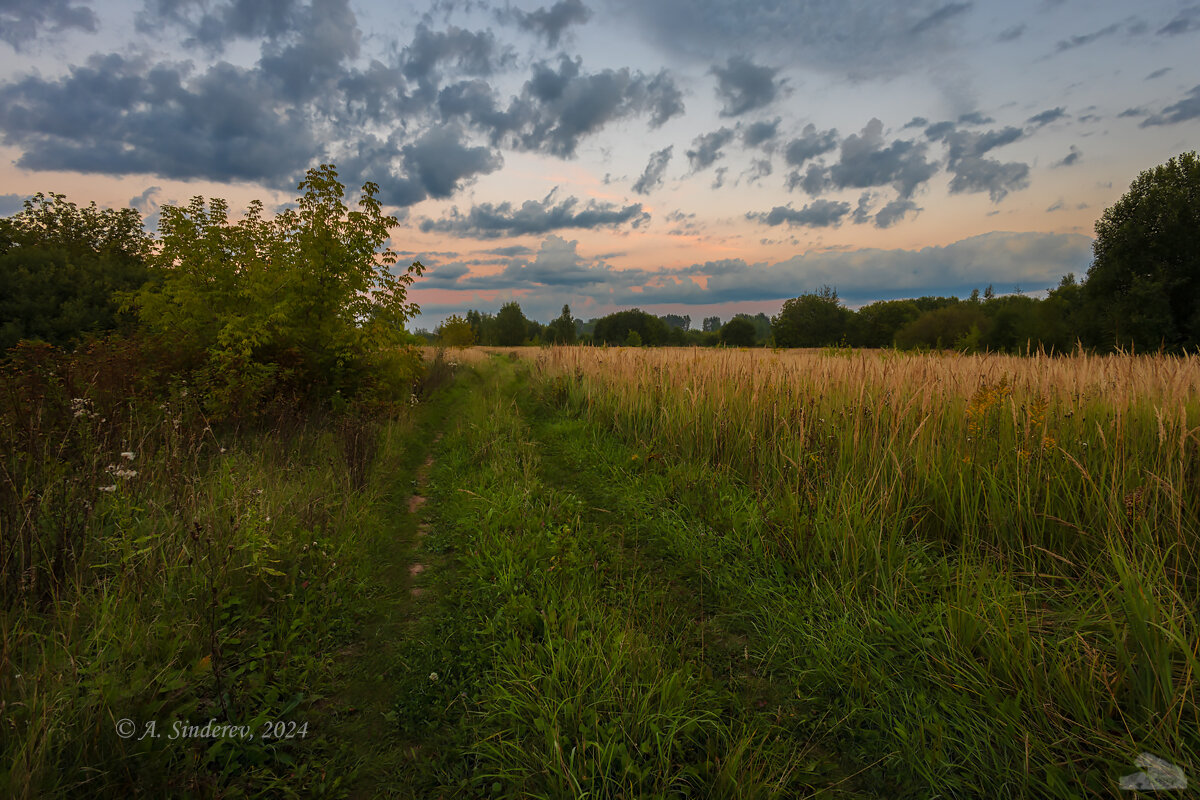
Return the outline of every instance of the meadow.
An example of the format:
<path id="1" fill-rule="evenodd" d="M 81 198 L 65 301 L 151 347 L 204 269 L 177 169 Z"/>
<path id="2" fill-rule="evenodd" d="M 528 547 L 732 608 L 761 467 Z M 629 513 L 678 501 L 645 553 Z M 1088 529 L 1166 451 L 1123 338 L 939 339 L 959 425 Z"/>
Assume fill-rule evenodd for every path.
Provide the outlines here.
<path id="1" fill-rule="evenodd" d="M 530 348 L 427 351 L 427 372 L 407 410 L 317 415 L 286 405 L 235 426 L 211 423 L 182 389 L 167 403 L 145 403 L 121 353 L 87 353 L 64 365 L 32 350 L 5 371 L 4 578 L 0 787 L 10 796 L 748 797 L 1117 797 L 1139 754 L 1150 753 L 1200 777 L 1197 675 L 1200 664 L 1200 357 L 1159 355 L 973 356 L 847 350 Z M 307 723 L 307 734 L 277 741 L 122 739 L 113 728 L 120 719 Z"/>

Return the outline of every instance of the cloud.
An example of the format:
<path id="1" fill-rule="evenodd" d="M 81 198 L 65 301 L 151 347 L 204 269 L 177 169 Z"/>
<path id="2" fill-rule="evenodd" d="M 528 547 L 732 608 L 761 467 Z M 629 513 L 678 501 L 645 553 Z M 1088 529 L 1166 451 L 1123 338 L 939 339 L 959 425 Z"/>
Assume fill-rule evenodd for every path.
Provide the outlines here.
<path id="1" fill-rule="evenodd" d="M 1089 34 L 1073 36 L 1067 39 L 1061 40 L 1056 44 L 1056 52 L 1060 53 L 1072 49 L 1084 46 L 1097 40 L 1111 35 L 1117 32 L 1120 26 L 1115 23 Z"/>
<path id="2" fill-rule="evenodd" d="M 753 110 L 768 105 L 775 100 L 781 89 L 782 81 L 777 82 L 775 78 L 779 70 L 754 64 L 741 56 L 734 56 L 729 59 L 724 67 L 717 65 L 710 70 L 717 76 L 716 94 L 724 102 L 720 115 L 724 117 L 739 116 Z"/>
<path id="3" fill-rule="evenodd" d="M 1036 125 L 1040 127 L 1055 121 L 1065 116 L 1065 111 L 1064 107 L 1057 107 L 1055 108 L 1046 110 L 1032 116 L 1026 120 L 1027 123 Z"/>
<path id="4" fill-rule="evenodd" d="M 953 169 L 954 176 L 949 187 L 951 193 L 965 193 L 988 192 L 993 202 L 999 202 L 1011 191 L 1022 189 L 1028 186 L 1029 166 L 1018 162 L 1004 163 L 995 160 L 970 156 L 960 160 Z"/>
<path id="5" fill-rule="evenodd" d="M 625 68 L 586 74 L 581 71 L 581 58 L 571 59 L 562 54 L 556 67 L 546 62 L 537 62 L 521 93 L 504 113 L 483 104 L 469 107 L 468 114 L 473 120 L 492 127 L 493 141 L 507 141 L 518 149 L 538 150 L 564 158 L 573 156 L 580 140 L 616 119 L 647 114 L 651 127 L 657 127 L 684 111 L 681 92 L 665 71 L 651 76 Z"/>
<path id="6" fill-rule="evenodd" d="M 1178 102 L 1168 106 L 1159 113 L 1149 117 L 1141 123 L 1141 127 L 1145 127 L 1172 124 L 1189 120 L 1200 118 L 1200 85 L 1196 85 L 1188 92 L 1186 97 Z"/>
<path id="7" fill-rule="evenodd" d="M 1173 20 L 1158 31 L 1158 35 L 1179 35 L 1200 29 L 1200 6 L 1191 6 L 1182 10 Z"/>
<path id="8" fill-rule="evenodd" d="M 922 210 L 911 199 L 898 198 L 884 205 L 874 217 L 874 225 L 879 228 L 887 228 L 891 227 L 900 221 L 911 212 L 918 212 Z"/>
<path id="9" fill-rule="evenodd" d="M 1158 78 L 1163 76 L 1171 71 L 1171 68 L 1161 68 L 1152 72 L 1146 76 L 1145 80 L 1150 81 Z"/>
<path id="10" fill-rule="evenodd" d="M 662 184 L 664 174 L 672 156 L 673 146 L 669 146 L 661 150 L 652 153 L 644 171 L 632 188 L 634 192 L 645 195 L 658 186 Z"/>
<path id="11" fill-rule="evenodd" d="M 591 18 L 591 11 L 579 0 L 560 0 L 548 8 L 540 8 L 532 12 L 525 12 L 518 10 L 511 11 L 511 16 L 520 28 L 545 37 L 548 44 L 552 47 L 557 46 L 564 31 L 572 24 L 584 24 Z M 502 12 L 500 17 L 506 16 Z"/>
<path id="12" fill-rule="evenodd" d="M 198 0 L 144 0 L 142 9 L 136 14 L 135 25 L 142 33 L 157 33 L 168 27 L 177 27 L 186 33 L 185 45 L 219 51 L 236 39 L 278 39 L 293 31 L 298 23 L 302 8 L 298 0 L 229 0 L 212 5 Z M 322 0 L 314 0 L 310 7 L 318 5 Z"/>
<path id="13" fill-rule="evenodd" d="M 524 245 L 512 245 L 493 248 L 483 251 L 484 253 L 508 257 L 531 254 L 535 251 Z"/>
<path id="14" fill-rule="evenodd" d="M 816 196 L 830 188 L 829 168 L 817 163 L 810 163 L 805 173 L 801 174 L 798 168 L 787 175 L 786 186 L 789 191 L 794 191 L 797 186 L 811 196 Z"/>
<path id="15" fill-rule="evenodd" d="M 696 137 L 693 141 L 693 149 L 686 151 L 686 155 L 692 167 L 692 172 L 698 172 L 710 166 L 724 155 L 720 150 L 734 138 L 734 131 L 728 128 L 723 127 L 718 130 Z"/>
<path id="16" fill-rule="evenodd" d="M 645 32 L 659 48 L 691 58 L 708 60 L 752 53 L 763 59 L 786 59 L 797 66 L 857 76 L 892 75 L 912 69 L 923 69 L 928 63 L 928 47 L 935 46 L 944 51 L 958 47 L 952 26 L 940 24 L 959 13 L 958 4 L 929 0 L 882 4 L 872 0 L 844 0 L 834 3 L 823 0 L 745 0 L 734 5 L 722 0 L 610 0 L 614 13 L 630 19 L 630 25 Z"/>
<path id="17" fill-rule="evenodd" d="M 895 140 L 885 146 L 882 131 L 882 122 L 874 117 L 859 134 L 848 135 L 842 142 L 839 162 L 831 167 L 828 174 L 831 183 L 839 188 L 868 188 L 887 185 L 893 185 L 903 198 L 911 197 L 916 188 L 930 179 L 938 169 L 925 158 L 927 145 L 909 140 Z"/>
<path id="18" fill-rule="evenodd" d="M 613 302 L 703 304 L 780 300 L 796 296 L 826 284 L 836 287 L 843 299 L 851 302 L 939 294 L 965 295 L 974 287 L 990 284 L 1053 288 L 1066 272 L 1084 273 L 1091 261 L 1092 238 L 1078 234 L 992 232 L 945 245 L 914 250 L 863 249 L 848 251 L 809 252 L 772 264 L 752 264 L 736 259 L 696 264 L 674 274 L 707 277 L 704 289 L 688 279 L 677 284 L 663 280 L 658 288 L 645 286 L 640 293 L 614 287 Z M 614 277 L 611 284 L 625 283 Z"/>
<path id="19" fill-rule="evenodd" d="M 433 265 L 427 264 L 428 269 L 420 278 L 420 289 L 455 289 L 458 281 L 470 273 L 469 267 L 461 261 Z"/>
<path id="20" fill-rule="evenodd" d="M 772 121 L 758 121 L 745 126 L 742 130 L 742 143 L 748 147 L 769 147 L 778 134 L 781 118 L 777 117 Z"/>
<path id="21" fill-rule="evenodd" d="M 972 7 L 973 3 L 949 3 L 937 9 L 911 27 L 909 33 L 914 36 L 919 35 L 933 28 L 943 25 L 946 21 L 967 11 Z"/>
<path id="22" fill-rule="evenodd" d="M 24 208 L 23 204 L 26 196 L 18 194 L 4 194 L 0 196 L 0 217 L 6 217 L 20 212 Z"/>
<path id="23" fill-rule="evenodd" d="M 493 290 L 512 292 L 527 291 L 519 298 L 525 312 L 551 319 L 565 301 L 574 307 L 586 297 L 605 298 L 604 309 L 665 304 L 696 305 L 743 302 L 781 301 L 827 284 L 837 288 L 842 299 L 852 303 L 929 295 L 966 295 L 972 288 L 988 284 L 1052 288 L 1068 272 L 1082 273 L 1090 265 L 1092 238 L 1078 234 L 993 232 L 941 246 L 912 250 L 874 249 L 818 251 L 800 254 L 779 262 L 751 264 L 737 258 L 693 264 L 678 270 L 621 270 L 604 261 L 580 256 L 574 243 L 551 235 L 542 245 L 534 262 L 515 258 L 498 275 L 462 276 L 450 288 L 462 290 L 466 299 L 457 304 L 444 306 L 445 313 L 461 313 L 468 303 L 479 304 L 472 292 Z M 422 304 L 427 312 L 434 313 L 434 305 Z M 493 300 L 494 307 L 510 297 Z"/>
<path id="24" fill-rule="evenodd" d="M 1000 202 L 1009 192 L 1025 188 L 1028 184 L 1029 165 L 1018 162 L 1003 163 L 982 156 L 994 149 L 1016 141 L 1023 137 L 1024 133 L 1021 129 L 1010 126 L 1002 129 L 983 132 L 962 131 L 940 125 L 930 138 L 946 142 L 948 154 L 948 167 L 953 175 L 949 188 L 951 193 L 963 193 L 988 192 L 993 202 Z M 928 137 L 932 129 L 926 131 Z"/>
<path id="25" fill-rule="evenodd" d="M 1052 167 L 1067 167 L 1076 164 L 1082 156 L 1082 151 L 1074 145 L 1071 145 L 1069 153 L 1062 159 L 1054 163 Z"/>
<path id="26" fill-rule="evenodd" d="M 1126 118 L 1147 116 L 1148 112 L 1144 108 L 1138 107 L 1130 108 L 1124 110 L 1118 114 L 1118 118 Z"/>
<path id="27" fill-rule="evenodd" d="M 149 186 L 140 194 L 130 199 L 128 205 L 144 215 L 150 214 L 159 208 L 159 204 L 152 199 L 153 195 L 161 191 L 161 187 L 157 186 Z"/>
<path id="28" fill-rule="evenodd" d="M 850 211 L 850 203 L 820 199 L 798 210 L 788 206 L 776 206 L 769 212 L 751 212 L 746 215 L 747 219 L 758 221 L 773 227 L 786 223 L 790 227 L 837 227 Z"/>
<path id="29" fill-rule="evenodd" d="M 299 109 L 280 103 L 273 84 L 261 73 L 221 62 L 188 81 L 186 67 L 167 64 L 147 66 L 115 54 L 90 58 L 84 66 L 72 66 L 66 76 L 52 81 L 33 76 L 0 87 L 0 129 L 5 143 L 23 150 L 16 163 L 23 168 L 110 174 L 151 173 L 170 178 L 259 181 L 279 188 L 293 183 L 296 175 L 319 150 L 305 115 Z"/>
<path id="30" fill-rule="evenodd" d="M 836 148 L 838 144 L 838 131 L 834 129 L 818 132 L 814 125 L 809 124 L 802 131 L 800 136 L 793 139 L 787 144 L 784 151 L 785 159 L 789 165 L 799 167 L 809 160 L 817 157 Z"/>
<path id="31" fill-rule="evenodd" d="M 443 31 L 434 31 L 423 24 L 418 26 L 412 41 L 400 54 L 401 71 L 406 78 L 427 84 L 436 83 L 438 66 L 450 66 L 456 74 L 475 76 L 491 76 L 506 59 L 491 31 L 475 32 L 451 26 Z"/>
<path id="32" fill-rule="evenodd" d="M 958 119 L 958 124 L 975 125 L 986 125 L 995 121 L 991 118 L 977 111 L 973 111 L 961 115 Z"/>
<path id="33" fill-rule="evenodd" d="M 1024 23 L 1012 26 L 1000 32 L 996 37 L 998 42 L 1006 42 L 1013 41 L 1021 37 L 1024 33 L 1027 27 Z"/>
<path id="34" fill-rule="evenodd" d="M 94 33 L 98 28 L 97 17 L 91 9 L 81 5 L 74 4 L 69 0 L 6 0 L 0 7 L 0 37 L 20 53 L 31 42 L 39 38 L 43 31 L 58 33 L 72 28 Z"/>
<path id="35" fill-rule="evenodd" d="M 554 230 L 576 228 L 590 229 L 615 228 L 628 223 L 637 228 L 650 219 L 640 202 L 624 206 L 593 200 L 581 206 L 578 199 L 572 196 L 554 204 L 553 192 L 541 201 L 526 201 L 517 209 L 508 201 L 498 204 L 482 203 L 473 207 L 464 216 L 455 208 L 450 214 L 438 220 L 426 218 L 421 221 L 420 230 L 425 233 L 434 232 L 483 239 L 546 233 Z"/>

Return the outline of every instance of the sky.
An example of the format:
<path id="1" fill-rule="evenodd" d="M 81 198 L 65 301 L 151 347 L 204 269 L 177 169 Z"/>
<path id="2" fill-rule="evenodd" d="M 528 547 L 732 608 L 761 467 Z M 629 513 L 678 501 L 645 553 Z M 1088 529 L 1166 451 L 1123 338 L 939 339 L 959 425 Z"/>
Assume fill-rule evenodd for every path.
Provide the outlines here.
<path id="1" fill-rule="evenodd" d="M 447 315 L 518 301 L 528 316 L 547 322 L 566 304 L 585 320 L 628 307 L 700 317 L 777 311 L 783 300 L 830 284 L 851 308 L 879 299 L 969 293 L 974 287 L 1036 294 L 1088 269 L 1094 223 L 1140 173 L 1197 146 L 1200 126 L 1200 5 L 1188 1 L 1012 0 L 1005 2 L 918 0 L 566 0 L 494 4 L 464 0 L 0 0 L 0 215 L 15 213 L 33 192 L 61 192 L 76 202 L 140 209 L 153 227 L 161 205 L 184 205 L 194 196 L 225 198 L 237 210 L 256 198 L 275 209 L 292 199 L 307 167 L 332 162 L 349 188 L 376 182 L 386 210 L 397 218 L 390 246 L 429 268 L 410 293 L 423 309 L 414 326 L 430 328 Z"/>

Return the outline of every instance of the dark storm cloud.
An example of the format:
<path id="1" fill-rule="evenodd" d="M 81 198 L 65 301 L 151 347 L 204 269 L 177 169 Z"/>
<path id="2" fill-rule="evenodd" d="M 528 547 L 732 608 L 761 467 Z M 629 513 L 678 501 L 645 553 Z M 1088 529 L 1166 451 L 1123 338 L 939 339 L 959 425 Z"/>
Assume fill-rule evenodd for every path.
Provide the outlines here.
<path id="1" fill-rule="evenodd" d="M 845 202 L 820 199 L 797 210 L 789 206 L 776 206 L 769 212 L 751 212 L 746 214 L 746 218 L 774 227 L 785 223 L 790 227 L 811 227 L 816 228 L 837 227 L 851 210 L 850 204 Z"/>
<path id="2" fill-rule="evenodd" d="M 1145 127 L 1172 124 L 1189 120 L 1200 118 L 1200 84 L 1190 90 L 1185 98 L 1174 104 L 1167 106 L 1159 113 L 1149 117 L 1141 123 L 1141 127 Z"/>
<path id="3" fill-rule="evenodd" d="M 920 128 L 928 125 L 928 119 L 920 116 L 915 116 L 901 128 L 905 130 L 912 128 Z"/>
<path id="4" fill-rule="evenodd" d="M 784 150 L 785 160 L 789 165 L 799 167 L 809 160 L 835 149 L 838 144 L 838 131 L 834 129 L 818 132 L 814 125 L 809 124 L 802 131 L 800 136 L 793 139 L 787 144 Z"/>
<path id="5" fill-rule="evenodd" d="M 949 3 L 937 9 L 911 27 L 909 33 L 914 36 L 919 35 L 931 29 L 942 25 L 951 18 L 967 11 L 972 7 L 973 3 Z"/>
<path id="6" fill-rule="evenodd" d="M 632 25 L 644 30 L 660 47 L 694 58 L 711 60 L 750 53 L 765 59 L 784 59 L 801 66 L 865 76 L 896 73 L 925 67 L 929 46 L 957 47 L 952 25 L 942 24 L 959 15 L 958 4 L 927 0 L 882 4 L 873 0 L 748 0 L 734 4 L 721 0 L 609 0 L 615 14 L 631 18 Z"/>
<path id="7" fill-rule="evenodd" d="M 558 46 L 561 35 L 571 24 L 584 24 L 591 18 L 591 11 L 579 0 L 561 0 L 548 8 L 540 8 L 532 12 L 526 12 L 515 10 L 499 13 L 501 19 L 512 18 L 520 28 L 545 37 L 548 44 L 552 47 Z"/>
<path id="8" fill-rule="evenodd" d="M 421 232 L 445 233 L 483 239 L 546 233 L 555 230 L 576 228 L 583 229 L 615 228 L 627 224 L 637 227 L 650 219 L 640 203 L 624 206 L 593 200 L 581 206 L 578 199 L 572 196 L 555 204 L 553 194 L 540 201 L 526 201 L 517 209 L 510 201 L 497 204 L 483 203 L 473 207 L 465 216 L 456 209 L 439 220 L 423 219 L 420 224 Z"/>
<path id="9" fill-rule="evenodd" d="M 95 13 L 84 5 L 73 4 L 70 0 L 5 0 L 0 5 L 0 37 L 18 51 L 41 35 L 43 31 L 54 33 L 72 29 L 94 32 L 99 28 Z"/>
<path id="10" fill-rule="evenodd" d="M 917 187 L 929 180 L 938 168 L 926 160 L 927 145 L 910 140 L 895 140 L 885 146 L 882 122 L 877 118 L 871 120 L 860 134 L 853 134 L 845 138 L 841 144 L 840 161 L 829 169 L 829 180 L 837 188 L 868 188 L 890 185 L 896 188 L 902 198 L 909 198 Z"/>
<path id="11" fill-rule="evenodd" d="M 775 80 L 779 69 L 756 65 L 741 56 L 729 58 L 725 66 L 714 66 L 711 71 L 717 78 L 716 94 L 724 102 L 720 115 L 724 117 L 734 117 L 765 106 L 774 101 L 780 91 L 782 83 Z"/>
<path id="12" fill-rule="evenodd" d="M 710 166 L 723 156 L 722 148 L 731 141 L 734 136 L 734 131 L 728 128 L 723 127 L 718 130 L 696 137 L 693 141 L 693 149 L 685 151 L 694 172 L 698 172 Z"/>
<path id="13" fill-rule="evenodd" d="M 1040 127 L 1055 121 L 1065 116 L 1065 111 L 1064 107 L 1057 107 L 1055 108 L 1046 110 L 1032 116 L 1026 120 L 1027 123 L 1036 125 Z"/>
<path id="14" fill-rule="evenodd" d="M 1173 20 L 1158 31 L 1158 35 L 1179 35 L 1200 29 L 1200 6 L 1191 6 L 1182 10 Z"/>
<path id="15" fill-rule="evenodd" d="M 748 147 L 758 147 L 768 144 L 774 140 L 778 133 L 781 118 L 777 117 L 771 121 L 758 121 L 745 126 L 742 132 L 742 143 Z"/>
<path id="16" fill-rule="evenodd" d="M 645 169 L 640 177 L 633 187 L 633 191 L 640 194 L 647 194 L 656 187 L 662 184 L 665 171 L 672 157 L 673 146 L 669 146 L 661 150 L 652 153 Z"/>

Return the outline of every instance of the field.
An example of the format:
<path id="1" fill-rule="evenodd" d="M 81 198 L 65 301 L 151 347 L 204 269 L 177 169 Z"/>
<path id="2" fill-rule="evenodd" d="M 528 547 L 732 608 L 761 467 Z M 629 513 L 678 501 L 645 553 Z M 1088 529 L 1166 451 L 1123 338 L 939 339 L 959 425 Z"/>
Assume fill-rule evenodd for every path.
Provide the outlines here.
<path id="1" fill-rule="evenodd" d="M 3 648 L 0 657 L 3 792 L 14 797 L 93 795 L 519 797 L 1117 797 L 1139 754 L 1151 753 L 1200 781 L 1200 358 L 1164 356 L 964 356 L 845 350 L 719 350 L 557 347 L 429 352 L 430 372 L 410 411 L 398 417 L 298 418 L 286 408 L 254 427 L 216 432 L 188 402 L 144 411 L 78 368 L 56 385 L 28 373 L 6 375 L 8 397 L 33 390 L 33 405 L 5 401 Z M 140 738 L 150 719 L 308 724 L 306 735 L 274 740 Z M 117 719 L 135 720 L 137 737 L 115 734 Z"/>

